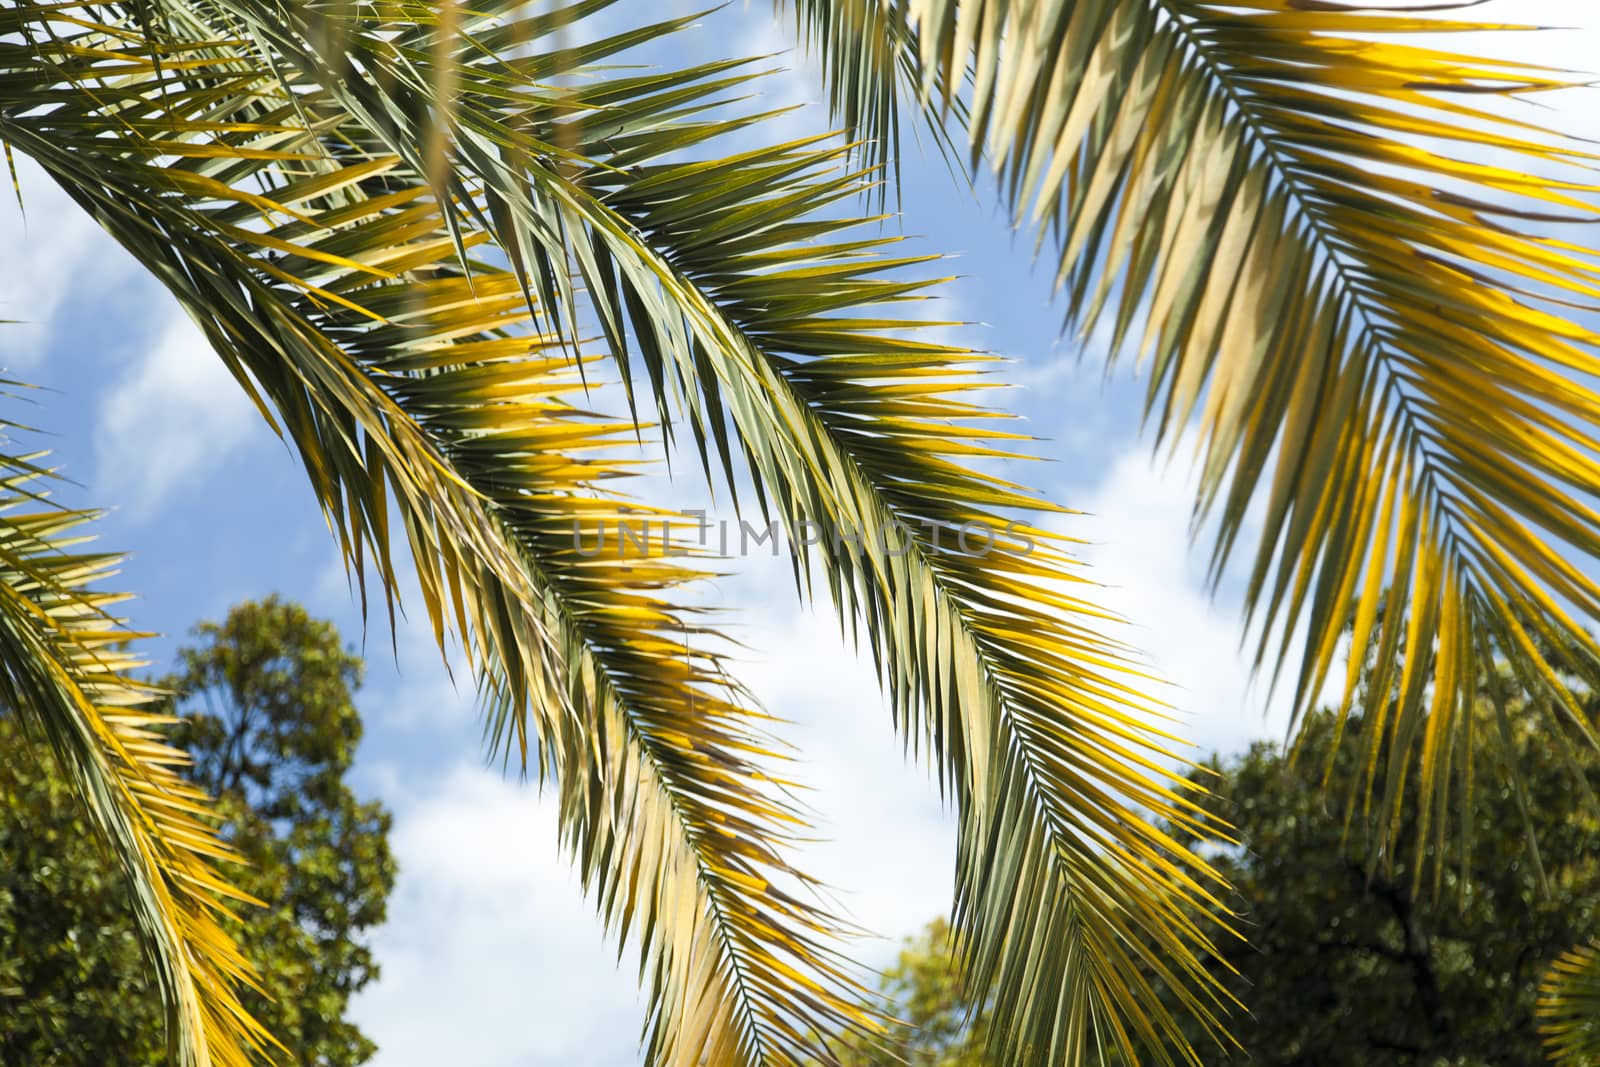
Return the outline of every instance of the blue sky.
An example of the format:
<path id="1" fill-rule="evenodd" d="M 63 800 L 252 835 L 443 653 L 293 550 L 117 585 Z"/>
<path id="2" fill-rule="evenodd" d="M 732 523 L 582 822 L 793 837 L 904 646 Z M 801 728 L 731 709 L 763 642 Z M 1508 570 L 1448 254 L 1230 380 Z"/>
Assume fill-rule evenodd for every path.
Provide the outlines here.
<path id="1" fill-rule="evenodd" d="M 396 813 L 394 843 L 402 867 L 386 926 L 374 936 L 384 976 L 356 999 L 352 1013 L 380 1046 L 379 1067 L 435 1065 L 618 1067 L 636 1063 L 640 1018 L 630 949 L 621 967 L 556 849 L 552 811 L 530 790 L 484 767 L 470 687 L 456 691 L 424 626 L 402 624 L 393 640 L 379 613 L 368 633 L 296 458 L 269 431 L 172 301 L 62 196 L 24 164 L 25 220 L 9 198 L 0 203 L 0 317 L 28 321 L 0 329 L 0 360 L 8 375 L 41 385 L 31 409 L 12 404 L 4 413 L 41 428 L 68 478 L 64 500 L 113 509 L 100 529 L 102 547 L 131 553 L 119 583 L 140 596 L 128 609 L 133 625 L 165 634 L 151 646 L 159 667 L 194 620 L 218 617 L 239 599 L 279 592 L 334 620 L 369 656 L 369 681 L 359 698 L 368 732 L 356 772 L 358 789 L 381 797 Z M 1205 749 L 1231 750 L 1280 727 L 1250 683 L 1233 602 L 1209 600 L 1201 584 L 1203 556 L 1186 548 L 1191 490 L 1183 457 L 1154 464 L 1139 428 L 1140 387 L 1124 375 L 1105 379 L 1101 354 L 1062 337 L 1046 270 L 1031 267 L 1032 236 L 1011 233 L 1006 216 L 953 180 L 941 159 L 908 143 L 900 227 L 923 250 L 958 254 L 938 318 L 971 321 L 961 339 L 1016 359 L 1001 405 L 1026 416 L 1050 462 L 1029 467 L 1026 476 L 1052 499 L 1087 512 L 1067 529 L 1096 543 L 1084 553 L 1108 588 L 1103 599 L 1135 622 L 1130 635 L 1171 683 L 1189 735 Z M 953 855 L 952 827 L 924 770 L 906 765 L 869 669 L 842 644 L 831 612 L 797 605 L 786 566 L 757 558 L 707 596 L 737 611 L 745 680 L 785 719 L 826 840 L 807 849 L 806 863 L 832 883 L 849 915 L 882 937 L 858 947 L 872 964 L 891 958 L 894 941 L 948 907 Z M 1588 0 L 1497 3 L 1472 14 L 1586 27 L 1493 45 L 1497 50 L 1573 68 L 1594 61 L 1600 21 Z M 790 27 L 758 3 L 724 9 L 680 41 L 710 56 L 791 51 Z M 828 128 L 803 56 L 764 87 L 774 103 L 812 103 L 783 122 L 793 136 Z M 1600 126 L 1592 96 L 1558 104 L 1562 125 Z"/>

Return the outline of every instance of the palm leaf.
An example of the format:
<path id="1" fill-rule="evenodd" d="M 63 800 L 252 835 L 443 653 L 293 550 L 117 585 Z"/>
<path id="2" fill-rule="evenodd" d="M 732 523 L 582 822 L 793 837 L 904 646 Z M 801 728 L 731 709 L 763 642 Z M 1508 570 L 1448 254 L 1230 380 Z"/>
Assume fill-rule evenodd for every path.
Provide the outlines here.
<path id="1" fill-rule="evenodd" d="M 90 821 L 108 845 L 126 879 L 132 912 L 168 1010 L 167 1036 L 173 1062 L 186 1066 L 245 1065 L 276 1045 L 239 1002 L 239 986 L 253 984 L 251 968 L 219 922 L 229 902 L 255 903 L 231 886 L 216 864 L 234 858 L 215 833 L 209 799 L 178 772 L 187 757 L 167 743 L 167 726 L 175 720 L 158 710 L 161 693 L 131 674 L 145 664 L 127 646 L 136 636 L 109 612 L 124 596 L 96 588 L 119 566 L 119 556 L 85 551 L 85 527 L 96 514 L 53 504 L 39 486 L 52 475 L 38 464 L 44 456 L 7 453 L 0 456 L 0 703 L 35 739 L 41 737 L 80 797 Z"/>
<path id="2" fill-rule="evenodd" d="M 1341 647 L 1377 647 L 1371 745 L 1384 738 L 1425 761 L 1426 835 L 1470 777 L 1455 735 L 1480 666 L 1504 655 L 1543 704 L 1570 718 L 1574 703 L 1538 648 L 1577 645 L 1592 680 L 1600 652 L 1582 625 L 1600 615 L 1600 590 L 1573 560 L 1600 553 L 1600 528 L 1587 498 L 1597 483 L 1594 333 L 1575 314 L 1593 309 L 1600 279 L 1593 255 L 1558 232 L 1561 225 L 1594 221 L 1593 156 L 1513 112 L 1514 102 L 1572 83 L 1557 71 L 1464 55 L 1409 38 L 1511 28 L 1359 6 L 1286 0 L 1078 0 L 1057 4 L 919 0 L 903 7 L 890 49 L 835 35 L 833 93 L 848 113 L 882 117 L 868 134 L 892 125 L 891 100 L 912 59 L 925 108 L 954 97 L 970 108 L 969 143 L 997 169 L 1018 220 L 1055 239 L 1072 320 L 1088 332 L 1103 320 L 1118 349 L 1136 346 L 1150 377 L 1149 409 L 1168 438 L 1197 421 L 1203 461 L 1197 518 L 1216 517 L 1215 572 L 1219 575 L 1244 534 L 1252 501 L 1265 507 L 1246 599 L 1260 634 L 1258 664 L 1291 674 L 1297 713 L 1309 708 L 1330 682 L 1354 700 L 1362 655 L 1337 668 Z M 815 0 L 798 6 L 848 31 L 877 0 Z M 1381 827 L 1402 800 L 1403 774 L 1363 790 Z"/>
<path id="3" fill-rule="evenodd" d="M 976 457 L 1006 456 L 1018 445 L 981 404 L 980 356 L 917 338 L 917 322 L 897 317 L 891 305 L 919 294 L 926 285 L 890 272 L 916 261 L 867 255 L 882 242 L 846 233 L 855 221 L 796 220 L 795 205 L 814 209 L 859 191 L 855 176 L 837 169 L 844 150 L 779 147 L 742 158 L 751 171 L 795 175 L 762 196 L 753 181 L 741 181 L 740 209 L 724 221 L 714 209 L 722 188 L 704 183 L 695 166 L 661 167 L 636 191 L 618 186 L 606 201 L 657 246 L 673 242 L 677 282 L 716 319 L 680 328 L 710 334 L 676 358 L 666 331 L 636 315 L 632 324 L 647 364 L 666 363 L 654 376 L 703 383 L 683 405 L 694 411 L 724 406 L 764 498 L 797 538 L 810 522 L 827 531 L 815 549 L 833 595 L 849 618 L 862 619 L 902 730 L 935 758 L 961 814 L 956 915 L 967 965 L 979 988 L 992 988 L 1001 1062 L 1070 1061 L 1113 1048 L 1132 1058 L 1136 1045 L 1158 1050 L 1177 1037 L 1150 978 L 1176 988 L 1187 1011 L 1214 1025 L 1221 1005 L 1200 963 L 1210 947 L 1206 932 L 1184 916 L 1215 909 L 1208 892 L 1171 865 L 1177 845 L 1139 817 L 1140 808 L 1186 824 L 1189 804 L 1166 780 L 1158 762 L 1170 756 L 1125 649 L 1109 638 L 1063 543 L 1020 518 L 1041 504 L 1018 487 L 965 466 Z M 963 529 L 1011 536 L 1012 548 L 970 550 Z M 593 288 L 626 292 L 621 272 Z"/>
<path id="4" fill-rule="evenodd" d="M 477 670 L 497 698 L 490 732 L 540 774 L 556 772 L 565 835 L 608 923 L 622 939 L 636 933 L 651 994 L 650 1063 L 783 1064 L 796 1063 L 811 1033 L 872 1026 L 835 948 L 836 925 L 807 896 L 808 881 L 782 858 L 788 838 L 805 824 L 776 788 L 760 721 L 714 655 L 697 647 L 704 629 L 671 605 L 670 592 L 701 573 L 671 561 L 578 550 L 578 542 L 625 516 L 628 503 L 593 487 L 624 470 L 601 457 L 625 425 L 585 416 L 562 399 L 580 386 L 574 369 L 528 329 L 520 280 L 483 262 L 464 275 L 455 253 L 482 235 L 451 233 L 425 175 L 369 148 L 372 136 L 323 95 L 291 82 L 292 101 L 272 75 L 223 37 L 191 42 L 181 76 L 117 49 L 118 28 L 84 18 L 55 54 L 38 47 L 26 58 L 54 77 L 56 107 L 3 128 L 8 141 L 35 158 L 166 284 L 197 319 L 231 368 L 296 446 L 354 570 L 373 565 L 387 590 L 394 581 L 388 516 L 393 505 L 416 561 L 430 618 L 467 636 Z M 632 80 L 640 114 L 678 111 L 681 77 Z M 119 73 L 135 68 L 149 80 L 83 89 L 100 71 L 70 69 L 85 54 Z M 579 91 L 548 103 L 557 115 L 591 107 Z"/>

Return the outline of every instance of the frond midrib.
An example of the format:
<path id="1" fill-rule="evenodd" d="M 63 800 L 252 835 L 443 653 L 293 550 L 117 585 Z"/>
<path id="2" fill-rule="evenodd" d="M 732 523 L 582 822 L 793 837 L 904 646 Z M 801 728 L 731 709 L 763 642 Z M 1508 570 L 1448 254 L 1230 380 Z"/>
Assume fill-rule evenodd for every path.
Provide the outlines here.
<path id="1" fill-rule="evenodd" d="M 1369 296 L 1350 278 L 1349 254 L 1332 235 L 1315 196 L 1307 193 L 1295 167 L 1285 162 L 1277 142 L 1259 115 L 1255 94 L 1235 84 L 1231 67 L 1213 54 L 1214 48 L 1194 27 L 1189 17 L 1179 11 L 1176 0 L 1148 0 L 1162 17 L 1160 24 L 1178 36 L 1202 62 L 1220 92 L 1240 117 L 1245 138 L 1270 165 L 1296 215 L 1309 231 L 1309 245 L 1331 265 L 1337 279 L 1336 300 L 1360 319 L 1358 345 L 1369 357 L 1367 364 L 1380 379 L 1374 382 L 1406 427 L 1400 438 L 1411 449 L 1416 440 L 1428 440 L 1425 423 L 1413 410 L 1400 375 L 1390 366 L 1392 357 L 1377 335 L 1378 324 L 1390 317 L 1383 309 L 1374 307 Z M 1463 557 L 1458 548 L 1473 539 L 1462 531 L 1472 527 L 1451 507 L 1450 471 L 1433 461 L 1434 452 L 1419 449 L 1419 481 L 1423 483 L 1420 491 L 1444 520 L 1435 532 L 1441 546 L 1462 569 L 1463 574 L 1475 573 L 1471 560 L 1475 552 Z"/>
<path id="2" fill-rule="evenodd" d="M 521 552 L 536 584 L 551 592 L 559 626 L 578 639 L 578 646 L 595 669 L 595 675 L 627 724 L 630 738 L 650 757 L 652 772 L 694 856 L 696 878 L 712 913 L 711 917 L 733 973 L 733 983 L 747 1033 L 757 1040 L 758 1053 L 753 1062 L 758 1065 L 781 1061 L 772 1059 L 749 992 L 746 964 L 737 948 L 738 940 L 732 934 L 721 897 L 725 889 L 712 873 L 713 864 L 702 848 L 703 836 L 686 810 L 680 792 L 672 786 L 673 777 L 661 764 L 660 744 L 639 724 L 640 713 L 623 696 L 618 681 L 619 671 L 592 647 L 599 642 L 593 632 L 595 625 L 573 611 L 559 581 L 548 573 L 534 552 Z"/>

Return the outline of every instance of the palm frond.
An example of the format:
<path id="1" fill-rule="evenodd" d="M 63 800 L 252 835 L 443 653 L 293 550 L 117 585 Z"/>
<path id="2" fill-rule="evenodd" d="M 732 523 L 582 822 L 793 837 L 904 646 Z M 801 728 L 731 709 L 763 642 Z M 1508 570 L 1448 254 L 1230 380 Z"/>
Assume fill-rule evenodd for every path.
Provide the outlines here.
<path id="1" fill-rule="evenodd" d="M 0 125 L 0 135 L 36 160 L 170 288 L 206 331 L 219 353 L 298 450 L 354 571 L 373 565 L 386 590 L 393 587 L 390 507 L 402 522 L 435 629 L 451 626 L 467 638 L 476 669 L 497 698 L 489 729 L 536 772 L 555 771 L 566 837 L 608 923 L 622 940 L 636 934 L 650 991 L 649 1061 L 653 1064 L 797 1064 L 813 1033 L 873 1026 L 833 942 L 839 928 L 806 894 L 810 883 L 783 858 L 789 838 L 805 824 L 779 791 L 761 721 L 702 640 L 705 629 L 672 605 L 670 593 L 702 572 L 671 560 L 599 551 L 584 540 L 629 516 L 629 503 L 595 486 L 626 471 L 603 455 L 625 428 L 570 407 L 577 369 L 527 326 L 526 292 L 516 275 L 457 255 L 481 241 L 482 231 L 453 232 L 427 175 L 372 147 L 376 137 L 313 85 L 288 84 L 225 35 L 196 36 L 161 68 L 140 56 L 147 39 L 82 11 L 68 36 L 59 7 L 35 13 L 57 30 L 58 49 L 36 45 L 12 67 L 47 82 L 28 96 L 55 106 Z M 635 78 L 593 90 L 637 100 L 636 117 L 681 110 L 683 82 L 716 79 L 710 74 Z M 581 88 L 545 103 L 558 116 L 594 107 Z"/>
<path id="2" fill-rule="evenodd" d="M 208 798 L 177 771 L 188 758 L 168 743 L 166 727 L 175 720 L 159 711 L 160 692 L 132 676 L 144 663 L 128 646 L 137 636 L 110 613 L 123 596 L 97 587 L 119 567 L 118 556 L 85 550 L 86 528 L 96 513 L 56 506 L 42 487 L 52 473 L 40 465 L 44 454 L 18 455 L 0 454 L 0 704 L 31 736 L 43 739 L 119 864 L 127 884 L 131 910 L 168 1010 L 167 1039 L 174 1063 L 190 1067 L 244 1067 L 276 1044 L 240 1004 L 239 988 L 253 983 L 251 968 L 219 921 L 229 903 L 251 903 L 217 867 L 232 856 L 215 832 Z"/>
<path id="3" fill-rule="evenodd" d="M 964 467 L 976 456 L 1005 454 L 1009 435 L 982 422 L 971 352 L 898 336 L 912 326 L 887 309 L 926 287 L 902 276 L 919 258 L 876 255 L 883 241 L 843 234 L 859 221 L 826 212 L 859 192 L 863 177 L 841 167 L 845 150 L 807 142 L 688 162 L 669 161 L 721 133 L 734 121 L 627 130 L 627 146 L 598 163 L 549 152 L 557 138 L 530 132 L 519 105 L 479 90 L 476 69 L 453 80 L 451 180 L 483 191 L 501 245 L 559 312 L 580 289 L 566 274 L 570 262 L 614 352 L 635 353 L 660 411 L 685 413 L 708 474 L 719 469 L 733 484 L 737 447 L 761 497 L 801 544 L 809 528 L 827 531 L 815 553 L 846 619 L 863 621 L 906 735 L 935 756 L 963 814 L 957 908 L 974 975 L 995 987 L 1012 1057 L 1080 1055 L 1181 1040 L 1152 983 L 1169 982 L 1194 1014 L 1215 1026 L 1222 996 L 1202 964 L 1210 935 L 1188 916 L 1217 904 L 1175 861 L 1181 850 L 1143 814 L 1180 822 L 1192 811 L 1159 764 L 1165 747 L 1122 647 L 1100 634 L 1100 613 L 1078 596 L 1061 543 L 1029 524 L 1017 528 L 1038 543 L 1037 552 L 963 552 L 954 535 L 964 523 L 998 532 L 1037 500 L 1016 487 Z M 296 67 L 355 111 L 383 115 L 386 144 L 401 153 L 437 112 L 419 102 L 440 79 L 428 64 L 446 48 L 422 34 L 402 58 L 378 32 L 340 31 L 347 64 L 325 69 L 309 42 L 319 33 L 309 20 L 272 23 L 264 7 L 248 20 L 258 39 L 295 56 Z M 453 50 L 461 71 L 491 51 L 467 39 Z M 892 551 L 879 539 L 888 530 L 907 531 L 906 551 Z M 610 111 L 582 124 L 605 130 Z"/>
<path id="4" fill-rule="evenodd" d="M 507 337 L 440 342 L 461 335 L 467 280 L 451 279 L 393 286 L 387 300 L 368 290 L 366 310 L 395 310 L 388 324 L 365 332 L 361 349 L 384 353 L 383 368 L 408 375 L 390 390 L 439 442 L 454 470 L 485 493 L 525 553 L 524 565 L 543 592 L 546 625 L 560 640 L 571 704 L 586 716 L 579 750 L 554 753 L 564 836 L 607 924 L 621 937 L 642 934 L 641 974 L 650 992 L 646 1062 L 653 1064 L 797 1064 L 813 1035 L 876 1028 L 837 944 L 843 930 L 807 897 L 817 887 L 784 856 L 805 823 L 774 774 L 779 754 L 761 732 L 762 718 L 710 647 L 717 635 L 670 600 L 680 587 L 707 574 L 678 560 L 699 551 L 679 530 L 683 518 L 593 488 L 632 471 L 605 454 L 631 439 L 635 426 L 592 417 L 561 400 L 581 388 L 576 367 L 558 353 L 507 360 Z M 492 669 L 486 676 L 492 742 L 526 739 L 525 704 Z M 479 270 L 472 314 L 493 322 L 497 309 L 482 306 L 496 292 L 501 314 L 520 313 L 521 296 L 511 276 Z M 405 309 L 430 303 L 433 288 L 445 289 L 442 315 L 406 315 Z"/>
<path id="5" fill-rule="evenodd" d="M 986 154 L 1023 223 L 1056 242 L 1072 320 L 1087 332 L 1103 321 L 1117 349 L 1136 347 L 1149 376 L 1149 409 L 1167 438 L 1198 422 L 1203 450 L 1197 518 L 1216 517 L 1215 573 L 1250 536 L 1250 504 L 1265 506 L 1246 598 L 1260 635 L 1257 664 L 1292 675 L 1297 712 L 1307 710 L 1331 680 L 1353 702 L 1363 655 L 1337 668 L 1341 645 L 1378 648 L 1370 739 L 1385 738 L 1425 760 L 1429 816 L 1440 819 L 1467 774 L 1453 737 L 1481 667 L 1502 655 L 1558 715 L 1575 707 L 1539 647 L 1581 647 L 1588 678 L 1600 673 L 1600 650 L 1582 627 L 1600 616 L 1600 589 L 1574 560 L 1600 555 L 1600 527 L 1589 498 L 1600 478 L 1595 439 L 1600 405 L 1590 384 L 1600 340 L 1581 320 L 1600 296 L 1600 265 L 1558 228 L 1595 221 L 1594 155 L 1513 111 L 1516 103 L 1575 81 L 1557 71 L 1463 55 L 1413 38 L 1521 28 L 1439 18 L 1453 3 L 1412 11 L 1290 0 L 1076 0 L 1060 4 L 918 0 L 905 7 L 898 45 L 916 56 L 926 108 L 949 96 L 968 103 L 974 162 Z M 849 70 L 833 91 L 880 115 L 900 73 L 848 39 L 835 46 Z M 1403 774 L 1365 790 L 1381 825 L 1402 799 Z M 842 10 L 880 9 L 876 0 L 802 4 L 852 27 Z"/>
<path id="6" fill-rule="evenodd" d="M 1223 1004 L 1202 965 L 1210 935 L 1186 916 L 1217 910 L 1208 890 L 1173 867 L 1177 844 L 1140 817 L 1143 810 L 1184 825 L 1192 811 L 1161 767 L 1172 755 L 1128 650 L 1112 639 L 1062 541 L 1025 518 L 1044 506 L 1020 487 L 968 467 L 975 459 L 1013 456 L 1022 438 L 996 425 L 983 403 L 983 356 L 918 337 L 919 322 L 896 315 L 894 304 L 921 296 L 927 283 L 903 276 L 920 259 L 871 254 L 889 242 L 852 235 L 856 220 L 818 220 L 816 210 L 859 192 L 859 178 L 840 166 L 846 149 L 781 146 L 742 157 L 750 172 L 785 176 L 768 190 L 744 180 L 738 212 L 718 217 L 719 190 L 694 165 L 662 166 L 635 190 L 618 185 L 606 200 L 656 247 L 669 247 L 678 283 L 712 320 L 686 318 L 682 330 L 700 344 L 674 348 L 658 320 L 635 314 L 631 325 L 655 378 L 695 383 L 703 393 L 684 402 L 691 411 L 725 409 L 763 498 L 798 540 L 808 522 L 823 527 L 815 558 L 846 618 L 862 620 L 902 731 L 934 758 L 961 814 L 956 916 L 968 970 L 979 988 L 992 990 L 1001 1062 L 1055 1062 L 1144 1047 L 1158 1057 L 1172 1040 L 1189 1056 L 1158 999 L 1150 976 L 1177 990 L 1187 1011 L 1215 1026 Z M 621 271 L 594 288 L 627 293 Z"/>
<path id="7" fill-rule="evenodd" d="M 1547 1049 L 1553 1061 L 1565 1067 L 1584 1067 L 1600 1061 L 1600 947 L 1592 944 L 1572 948 L 1553 961 L 1541 983 L 1537 1012 Z"/>

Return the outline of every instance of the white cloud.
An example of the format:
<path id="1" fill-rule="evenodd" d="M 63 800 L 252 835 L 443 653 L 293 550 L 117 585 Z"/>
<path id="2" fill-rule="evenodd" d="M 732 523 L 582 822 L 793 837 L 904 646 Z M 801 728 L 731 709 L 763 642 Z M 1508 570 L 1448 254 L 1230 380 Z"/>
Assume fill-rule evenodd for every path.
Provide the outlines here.
<path id="1" fill-rule="evenodd" d="M 433 785 L 397 781 L 387 795 L 401 799 L 391 842 L 401 869 L 386 923 L 374 940 L 382 978 L 354 999 L 350 1015 L 381 1047 L 373 1067 L 434 1067 L 441 1064 L 470 1064 L 474 1067 L 597 1067 L 633 1063 L 642 1014 L 634 989 L 631 959 L 620 966 L 556 845 L 553 805 L 541 805 L 534 791 L 480 768 L 459 766 Z"/>
<path id="2" fill-rule="evenodd" d="M 795 38 L 794 19 L 776 19 L 763 10 L 752 22 L 747 12 L 730 13 L 737 22 L 730 19 L 724 23 L 735 26 L 737 35 L 728 55 L 744 57 L 768 57 L 749 69 L 773 71 L 753 84 L 760 97 L 752 104 L 740 105 L 748 111 L 790 109 L 784 114 L 765 121 L 759 128 L 736 135 L 727 152 L 746 150 L 831 132 L 821 72 L 814 55 L 801 48 Z"/>
<path id="3" fill-rule="evenodd" d="M 93 293 L 124 283 L 132 270 L 131 260 L 121 248 L 31 160 L 19 154 L 16 158 L 17 175 L 22 195 L 21 207 L 11 189 L 0 190 L 0 250 L 4 250 L 4 269 L 0 271 L 0 320 L 9 320 L 0 326 L 0 369 L 27 368 L 42 359 L 70 298 L 87 304 Z"/>
<path id="4" fill-rule="evenodd" d="M 211 348 L 199 329 L 180 311 L 169 319 L 138 365 L 128 376 L 108 389 L 101 402 L 97 433 L 97 486 L 102 499 L 125 506 L 135 518 L 149 518 L 174 489 L 211 472 L 247 442 L 270 440 L 270 434 L 242 389 Z"/>

